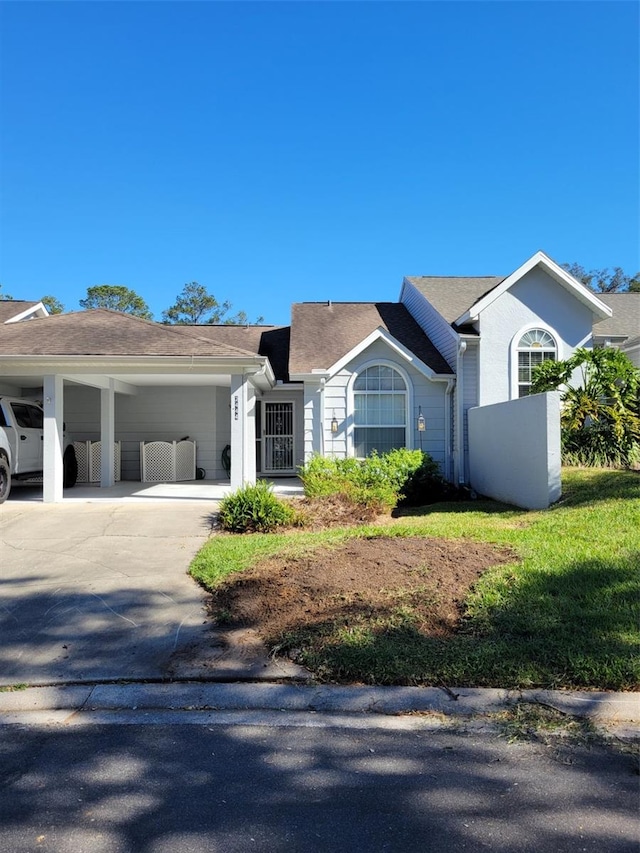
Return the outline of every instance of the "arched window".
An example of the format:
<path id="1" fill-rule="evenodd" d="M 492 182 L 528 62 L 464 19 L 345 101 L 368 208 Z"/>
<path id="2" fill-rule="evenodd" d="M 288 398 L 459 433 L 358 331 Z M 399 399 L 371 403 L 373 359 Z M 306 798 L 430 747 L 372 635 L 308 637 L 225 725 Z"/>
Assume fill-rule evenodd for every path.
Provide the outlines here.
<path id="1" fill-rule="evenodd" d="M 353 388 L 354 394 L 354 449 L 356 458 L 364 458 L 374 450 L 380 453 L 406 446 L 407 406 L 407 385 L 400 372 L 389 366 L 381 364 L 368 367 L 356 377 Z"/>
<path id="2" fill-rule="evenodd" d="M 534 367 L 546 360 L 555 360 L 557 356 L 557 348 L 554 340 L 550 333 L 542 329 L 531 329 L 523 334 L 518 343 L 517 349 L 518 363 L 518 396 L 523 397 L 529 395 L 531 391 L 532 373 Z"/>

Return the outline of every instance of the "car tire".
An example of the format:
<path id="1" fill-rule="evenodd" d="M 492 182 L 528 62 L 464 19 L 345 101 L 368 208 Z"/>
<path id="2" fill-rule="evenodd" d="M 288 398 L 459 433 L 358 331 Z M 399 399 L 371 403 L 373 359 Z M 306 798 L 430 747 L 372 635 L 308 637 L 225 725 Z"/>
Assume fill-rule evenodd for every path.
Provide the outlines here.
<path id="1" fill-rule="evenodd" d="M 11 488 L 11 475 L 9 463 L 4 456 L 0 456 L 0 504 L 4 503 L 10 494 Z"/>
<path id="2" fill-rule="evenodd" d="M 77 481 L 78 467 L 75 451 L 73 447 L 68 447 L 64 454 L 63 461 L 63 488 L 69 488 L 75 486 Z"/>

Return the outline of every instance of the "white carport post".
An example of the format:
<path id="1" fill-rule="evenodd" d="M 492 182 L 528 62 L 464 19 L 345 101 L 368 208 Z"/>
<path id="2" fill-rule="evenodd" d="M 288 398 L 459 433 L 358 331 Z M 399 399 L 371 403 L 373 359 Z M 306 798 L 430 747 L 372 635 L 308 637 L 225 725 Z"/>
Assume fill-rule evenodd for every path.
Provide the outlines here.
<path id="1" fill-rule="evenodd" d="M 63 498 L 63 378 L 58 375 L 45 375 L 43 389 L 44 398 L 43 403 L 44 414 L 43 435 L 43 503 L 61 502 Z"/>
<path id="2" fill-rule="evenodd" d="M 108 388 L 102 388 L 100 397 L 101 407 L 101 487 L 108 487 L 113 486 L 115 482 L 114 468 L 115 416 L 115 402 L 114 379 L 109 379 Z"/>
<path id="3" fill-rule="evenodd" d="M 248 483 L 253 484 L 256 480 L 255 410 L 256 402 L 255 390 L 251 384 L 247 374 L 231 374 L 231 471 L 230 482 L 231 488 L 235 490 Z"/>

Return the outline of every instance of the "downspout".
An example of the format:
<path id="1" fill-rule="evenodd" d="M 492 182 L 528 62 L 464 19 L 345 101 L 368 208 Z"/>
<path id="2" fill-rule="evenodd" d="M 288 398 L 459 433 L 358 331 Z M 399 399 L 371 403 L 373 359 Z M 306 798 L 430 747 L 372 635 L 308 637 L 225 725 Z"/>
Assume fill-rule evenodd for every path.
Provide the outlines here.
<path id="1" fill-rule="evenodd" d="M 446 467 L 444 472 L 446 479 L 452 482 L 454 477 L 453 467 L 451 425 L 453 410 L 453 391 L 455 387 L 455 378 L 447 380 L 447 386 L 445 392 L 445 453 Z"/>
<path id="2" fill-rule="evenodd" d="M 319 441 L 320 447 L 319 449 L 320 455 L 324 457 L 325 453 L 325 438 L 324 434 L 325 414 L 325 388 L 326 380 L 322 377 L 320 384 L 320 418 Z"/>
<path id="3" fill-rule="evenodd" d="M 455 441 L 456 475 L 457 483 L 462 486 L 465 482 L 465 461 L 464 438 L 464 389 L 463 366 L 463 358 L 467 348 L 467 341 L 460 341 L 458 346 L 456 372 L 457 376 Z"/>

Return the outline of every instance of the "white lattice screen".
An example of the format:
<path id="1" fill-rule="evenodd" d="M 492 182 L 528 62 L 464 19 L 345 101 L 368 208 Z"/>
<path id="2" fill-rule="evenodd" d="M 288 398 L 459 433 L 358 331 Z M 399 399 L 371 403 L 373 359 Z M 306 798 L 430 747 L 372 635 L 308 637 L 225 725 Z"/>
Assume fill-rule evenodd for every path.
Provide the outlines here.
<path id="1" fill-rule="evenodd" d="M 78 468 L 77 482 L 89 482 L 88 475 L 89 466 L 88 462 L 90 441 L 74 441 L 74 448 L 76 456 Z"/>
<path id="2" fill-rule="evenodd" d="M 196 474 L 196 442 L 188 440 L 168 442 L 162 441 L 141 442 L 140 446 L 141 464 L 141 476 L 142 482 L 173 482 L 195 480 Z"/>
<path id="3" fill-rule="evenodd" d="M 74 447 L 78 464 L 78 482 L 100 482 L 101 478 L 101 455 L 102 441 L 75 441 Z M 121 480 L 121 442 L 118 441 L 114 443 L 114 481 L 117 482 Z"/>

